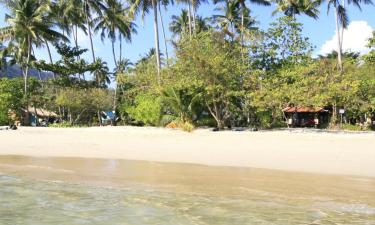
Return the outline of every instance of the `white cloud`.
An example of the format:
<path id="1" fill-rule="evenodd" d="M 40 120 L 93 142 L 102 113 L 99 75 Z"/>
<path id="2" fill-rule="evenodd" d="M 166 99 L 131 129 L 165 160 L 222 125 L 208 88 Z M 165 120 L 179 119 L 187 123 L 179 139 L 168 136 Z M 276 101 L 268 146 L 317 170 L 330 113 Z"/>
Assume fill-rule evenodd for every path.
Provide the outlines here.
<path id="1" fill-rule="evenodd" d="M 347 51 L 358 52 L 362 54 L 366 54 L 369 50 L 366 46 L 369 38 L 372 37 L 372 33 L 373 29 L 366 21 L 352 21 L 349 25 L 344 31 L 343 46 L 343 52 Z M 332 51 L 337 49 L 337 33 L 336 31 L 331 39 L 326 41 L 321 48 L 319 52 L 320 55 L 325 55 L 332 52 Z"/>

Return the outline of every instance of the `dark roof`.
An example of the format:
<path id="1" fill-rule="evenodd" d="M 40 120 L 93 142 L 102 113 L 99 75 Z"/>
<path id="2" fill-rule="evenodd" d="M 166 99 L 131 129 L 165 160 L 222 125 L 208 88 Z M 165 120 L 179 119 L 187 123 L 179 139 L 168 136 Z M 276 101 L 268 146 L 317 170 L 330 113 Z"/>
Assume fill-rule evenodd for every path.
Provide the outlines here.
<path id="1" fill-rule="evenodd" d="M 298 112 L 299 113 L 315 113 L 322 112 L 326 112 L 328 111 L 323 108 L 319 107 L 315 108 L 313 107 L 299 106 L 296 106 L 292 107 L 287 107 L 283 109 L 283 112 L 290 113 Z"/>

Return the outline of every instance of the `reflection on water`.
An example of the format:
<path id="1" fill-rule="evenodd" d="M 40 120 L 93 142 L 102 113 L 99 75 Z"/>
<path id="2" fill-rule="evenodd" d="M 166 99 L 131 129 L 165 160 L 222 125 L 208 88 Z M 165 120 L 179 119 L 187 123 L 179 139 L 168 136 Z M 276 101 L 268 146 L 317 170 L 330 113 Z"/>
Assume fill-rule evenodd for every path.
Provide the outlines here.
<path id="1" fill-rule="evenodd" d="M 9 156 L 1 156 L 0 161 L 0 225 L 35 224 L 41 225 L 54 224 L 172 224 L 283 224 L 375 224 L 375 182 L 374 178 L 332 176 L 243 168 L 215 167 L 196 165 L 159 163 L 137 161 L 64 158 L 36 158 Z"/>

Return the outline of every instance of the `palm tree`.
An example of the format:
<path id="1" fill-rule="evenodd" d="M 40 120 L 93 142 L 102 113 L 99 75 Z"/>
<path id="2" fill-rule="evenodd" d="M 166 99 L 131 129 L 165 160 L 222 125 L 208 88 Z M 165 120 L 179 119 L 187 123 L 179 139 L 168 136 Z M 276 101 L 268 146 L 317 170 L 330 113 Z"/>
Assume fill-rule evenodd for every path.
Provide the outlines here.
<path id="1" fill-rule="evenodd" d="M 178 0 L 179 3 L 182 3 L 187 5 L 188 7 L 187 16 L 188 14 L 188 29 L 190 37 L 191 39 L 192 35 L 192 29 L 193 31 L 192 24 L 192 14 L 191 10 L 192 12 L 191 6 L 192 0 Z"/>
<path id="2" fill-rule="evenodd" d="M 94 77 L 95 80 L 98 87 L 104 87 L 108 84 L 110 84 L 111 80 L 109 74 L 109 69 L 106 62 L 101 59 L 102 58 L 97 58 L 95 62 L 95 63 L 97 66 L 97 68 L 93 71 Z"/>
<path id="3" fill-rule="evenodd" d="M 189 25 L 188 14 L 187 10 L 183 10 L 185 9 L 181 10 L 181 14 L 179 16 L 173 15 L 171 18 L 171 22 L 169 26 L 169 30 L 173 33 L 173 36 L 180 35 L 178 36 L 182 36 L 187 33 L 186 32 L 188 28 Z"/>
<path id="4" fill-rule="evenodd" d="M 232 40 L 233 41 L 236 34 L 236 29 L 241 21 L 239 13 L 239 2 L 228 0 L 224 0 L 224 5 L 220 6 L 215 9 L 215 11 L 220 11 L 222 14 L 213 15 L 213 20 L 222 31 L 224 33 L 230 36 Z"/>
<path id="5" fill-rule="evenodd" d="M 92 54 L 93 62 L 95 62 L 96 58 L 95 59 L 95 54 L 93 45 L 92 34 L 91 27 L 92 29 L 92 23 L 90 22 L 92 19 L 92 14 L 96 14 L 100 16 L 101 16 L 103 11 L 107 10 L 105 6 L 103 4 L 101 0 L 83 0 L 83 17 L 85 20 L 87 28 L 88 35 L 90 40 L 90 46 Z"/>
<path id="6" fill-rule="evenodd" d="M 318 8 L 321 2 L 321 0 L 274 0 L 277 5 L 276 9 L 273 11 L 273 15 L 279 12 L 281 12 L 288 16 L 295 18 L 296 15 L 299 15 L 304 14 L 315 19 L 318 19 L 319 12 Z"/>
<path id="7" fill-rule="evenodd" d="M 101 30 L 101 38 L 103 42 L 106 36 L 111 40 L 113 57 L 116 68 L 117 66 L 117 61 L 115 53 L 115 48 L 114 44 L 116 40 L 117 32 L 119 37 L 120 45 L 120 56 L 119 60 L 121 60 L 122 48 L 122 44 L 121 44 L 123 37 L 127 41 L 131 42 L 131 37 L 132 33 L 136 33 L 136 28 L 135 30 L 136 25 L 132 22 L 132 18 L 128 15 L 128 8 L 124 8 L 121 2 L 119 2 L 116 0 L 105 0 L 105 4 L 106 8 L 102 15 L 98 15 L 93 21 L 95 25 L 94 32 Z"/>
<path id="8" fill-rule="evenodd" d="M 132 5 L 132 10 L 135 14 L 140 13 L 142 14 L 142 18 L 144 18 L 145 14 L 149 12 L 150 8 L 152 8 L 153 12 L 154 31 L 155 41 L 156 61 L 157 72 L 158 78 L 158 82 L 160 85 L 161 81 L 160 72 L 161 68 L 160 55 L 159 36 L 158 21 L 158 4 L 159 4 L 158 0 L 130 0 L 130 1 Z"/>
<path id="9" fill-rule="evenodd" d="M 343 71 L 342 58 L 342 39 L 341 34 L 343 30 L 347 27 L 349 23 L 349 19 L 345 8 L 340 0 L 328 0 L 327 5 L 327 11 L 328 13 L 332 5 L 334 8 L 335 22 L 336 28 L 337 40 L 338 68 L 342 71 Z M 368 4 L 373 4 L 371 0 L 347 0 L 348 5 L 349 4 L 353 4 L 354 5 L 361 10 L 361 3 Z"/>
<path id="10" fill-rule="evenodd" d="M 206 0 L 191 0 L 192 10 L 192 27 L 195 33 L 197 30 L 197 17 L 196 12 L 199 6 L 203 3 L 209 2 Z"/>
<path id="11" fill-rule="evenodd" d="M 165 30 L 164 21 L 163 22 L 163 17 L 161 9 L 161 5 L 163 5 L 166 12 L 168 4 L 174 5 L 174 1 L 172 0 L 160 0 L 160 4 L 158 4 L 158 10 L 159 12 L 160 20 L 162 27 L 162 32 L 164 41 L 165 51 L 166 57 L 167 67 L 169 67 L 169 57 L 167 41 Z"/>
<path id="12" fill-rule="evenodd" d="M 187 32 L 189 25 L 188 16 L 188 12 L 185 10 L 181 10 L 181 14 L 179 16 L 175 15 L 174 14 L 171 18 L 171 22 L 169 26 L 169 30 L 172 32 L 173 36 L 177 36 L 177 35 L 181 37 L 185 35 Z M 205 31 L 210 29 L 209 20 L 208 18 L 203 18 L 200 16 L 196 16 L 195 21 L 195 32 L 198 33 L 202 31 Z"/>
<path id="13" fill-rule="evenodd" d="M 199 33 L 203 31 L 206 31 L 210 29 L 211 29 L 210 22 L 210 18 L 204 18 L 201 16 L 197 15 L 195 19 L 195 24 L 196 28 L 195 29 L 196 31 L 194 32 Z"/>
<path id="14" fill-rule="evenodd" d="M 4 3 L 10 12 L 10 15 L 6 14 L 5 19 L 9 26 L 0 29 L 0 39 L 4 39 L 10 41 L 9 47 L 13 49 L 13 54 L 23 71 L 24 83 L 24 93 L 27 97 L 27 84 L 29 68 L 32 57 L 32 53 L 33 45 L 38 45 L 46 39 L 51 40 L 67 39 L 63 35 L 53 29 L 53 23 L 48 15 L 49 9 L 49 4 L 45 4 L 46 2 L 35 0 L 9 0 Z"/>
<path id="15" fill-rule="evenodd" d="M 246 0 L 236 0 L 238 3 L 240 8 L 241 18 L 241 26 L 240 30 L 241 34 L 241 45 L 243 48 L 244 44 L 244 38 L 245 22 L 246 18 L 248 21 L 250 17 L 250 10 L 247 6 L 246 4 Z M 249 2 L 255 4 L 263 6 L 270 6 L 271 4 L 269 0 L 249 0 Z"/>

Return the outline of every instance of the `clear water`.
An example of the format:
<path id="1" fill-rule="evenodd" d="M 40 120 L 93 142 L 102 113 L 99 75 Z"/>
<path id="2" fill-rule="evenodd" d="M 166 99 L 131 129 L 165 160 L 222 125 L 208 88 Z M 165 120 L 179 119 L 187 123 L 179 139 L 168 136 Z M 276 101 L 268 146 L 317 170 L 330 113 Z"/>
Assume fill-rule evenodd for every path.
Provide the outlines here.
<path id="1" fill-rule="evenodd" d="M 262 170 L 170 164 L 116 160 L 53 159 L 8 158 L 0 158 L 0 225 L 26 224 L 31 225 L 69 224 L 73 225 L 96 224 L 122 225 L 127 224 L 234 224 L 278 224 L 282 225 L 297 224 L 375 224 L 375 181 L 370 178 L 345 177 L 304 174 Z"/>

